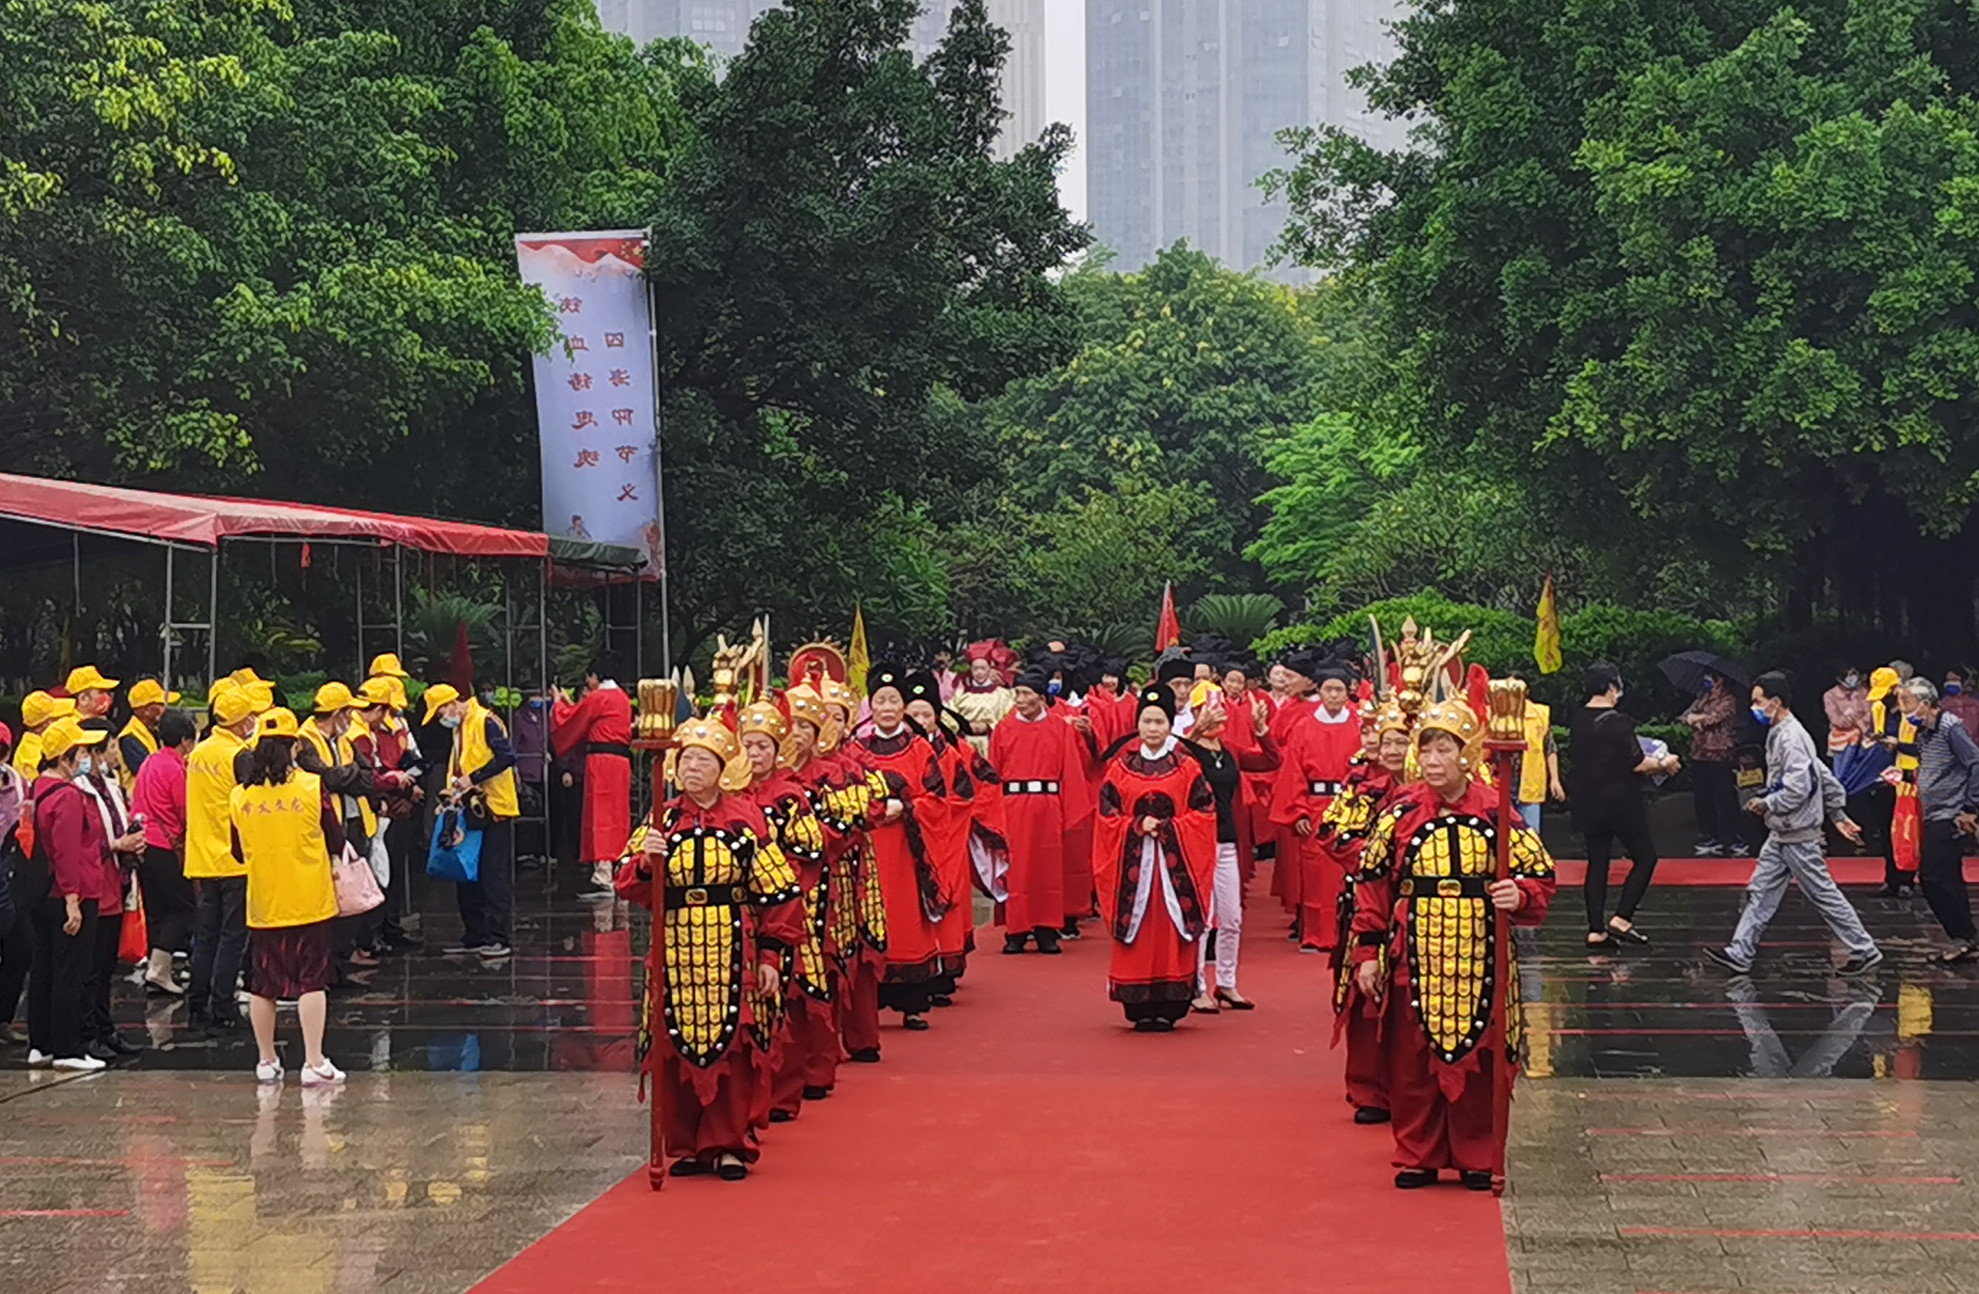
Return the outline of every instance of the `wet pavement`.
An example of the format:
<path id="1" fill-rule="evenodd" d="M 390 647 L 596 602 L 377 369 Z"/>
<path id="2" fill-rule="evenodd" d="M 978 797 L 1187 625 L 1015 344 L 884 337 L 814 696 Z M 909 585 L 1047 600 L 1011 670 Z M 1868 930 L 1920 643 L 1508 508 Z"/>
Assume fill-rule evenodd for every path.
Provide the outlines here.
<path id="1" fill-rule="evenodd" d="M 247 1032 L 217 1043 L 186 1031 L 181 1006 L 120 985 L 117 1015 L 146 1052 L 117 1072 L 80 1079 L 24 1070 L 22 1049 L 0 1046 L 0 1291 L 401 1291 L 455 1294 L 550 1229 L 640 1163 L 644 1114 L 631 1100 L 640 924 L 623 904 L 582 904 L 534 870 L 519 878 L 517 953 L 496 963 L 441 950 L 460 930 L 445 887 L 415 890 L 427 951 L 396 958 L 332 1001 L 328 1053 L 353 1076 L 341 1093 L 254 1092 Z M 1583 950 L 1579 890 L 1563 888 L 1548 925 L 1521 938 L 1531 1066 L 1517 1103 L 1505 1227 L 1515 1286 L 1522 1294 L 1611 1289 L 1647 1294 L 1835 1294 L 1858 1289 L 1979 1290 L 1979 1202 L 1969 1187 L 1979 1169 L 1979 971 L 1932 964 L 1943 941 L 1922 902 L 1849 889 L 1889 960 L 1860 981 L 1833 973 L 1842 956 L 1797 894 L 1787 898 L 1751 977 L 1730 977 L 1701 954 L 1731 932 L 1742 892 L 1737 886 L 1672 886 L 1655 890 L 1640 916 L 1652 948 L 1591 957 Z M 1274 938 L 1278 913 L 1259 887 L 1250 938 Z M 293 1070 L 300 1057 L 293 1017 L 283 1013 L 284 1053 Z"/>

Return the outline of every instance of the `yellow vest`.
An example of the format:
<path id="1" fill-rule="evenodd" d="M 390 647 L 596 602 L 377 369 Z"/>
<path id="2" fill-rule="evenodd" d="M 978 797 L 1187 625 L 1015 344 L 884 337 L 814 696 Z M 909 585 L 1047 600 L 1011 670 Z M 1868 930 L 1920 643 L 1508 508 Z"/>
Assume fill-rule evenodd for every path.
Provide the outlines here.
<path id="1" fill-rule="evenodd" d="M 329 920 L 337 915 L 337 901 L 322 820 L 322 790 L 319 776 L 295 768 L 282 785 L 235 786 L 230 797 L 231 824 L 239 839 L 247 876 L 247 926 L 257 929 L 296 927 Z"/>
<path id="2" fill-rule="evenodd" d="M 232 816 L 231 795 L 236 786 L 234 758 L 247 744 L 230 730 L 216 725 L 187 757 L 187 789 L 184 875 L 195 880 L 246 876 L 246 868 L 234 858 L 231 843 Z"/>
<path id="3" fill-rule="evenodd" d="M 21 735 L 13 757 L 13 766 L 31 785 L 39 777 L 42 741 L 40 733 L 27 731 Z"/>
<path id="4" fill-rule="evenodd" d="M 353 720 L 336 742 L 336 749 L 333 755 L 329 738 L 318 727 L 316 718 L 312 717 L 300 726 L 300 735 L 313 746 L 325 764 L 336 765 L 349 765 L 356 761 L 354 736 L 363 729 Z M 376 836 L 377 828 L 375 813 L 367 798 L 359 796 L 357 800 L 360 819 L 367 837 Z M 340 822 L 348 821 L 348 797 L 336 794 L 337 815 Z"/>
<path id="5" fill-rule="evenodd" d="M 506 736 L 506 727 L 476 699 L 469 697 L 465 714 L 459 727 L 455 730 L 449 769 L 449 781 L 459 776 L 472 774 L 493 761 L 494 754 L 487 740 L 486 725 L 492 720 Z M 511 819 L 519 816 L 519 804 L 514 771 L 512 767 L 479 785 L 491 812 L 497 818 Z"/>
<path id="6" fill-rule="evenodd" d="M 154 732 L 134 715 L 118 735 L 119 743 L 126 737 L 135 737 L 150 755 L 155 755 L 158 750 L 157 738 Z M 126 765 L 121 767 L 119 779 L 126 796 L 130 794 L 134 786 L 136 771 Z"/>
<path id="7" fill-rule="evenodd" d="M 1528 700 L 1524 714 L 1524 736 L 1526 747 L 1522 760 L 1518 799 L 1521 803 L 1542 804 L 1546 801 L 1549 785 L 1545 748 L 1551 726 L 1549 706 Z"/>

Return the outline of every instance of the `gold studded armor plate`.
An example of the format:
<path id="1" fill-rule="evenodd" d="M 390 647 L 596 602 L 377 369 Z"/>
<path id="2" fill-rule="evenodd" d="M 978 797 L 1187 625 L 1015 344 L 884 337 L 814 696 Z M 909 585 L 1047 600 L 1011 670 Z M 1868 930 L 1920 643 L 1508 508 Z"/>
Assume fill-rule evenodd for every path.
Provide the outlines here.
<path id="1" fill-rule="evenodd" d="M 828 875 L 824 868 L 825 846 L 824 828 L 804 797 L 795 794 L 765 808 L 765 817 L 786 858 L 796 860 L 816 869 L 818 883 L 804 887 L 805 935 L 793 958 L 798 988 L 817 1001 L 827 1001 L 831 998 L 825 960 Z"/>
<path id="2" fill-rule="evenodd" d="M 675 892 L 723 888 L 731 891 L 748 881 L 748 864 L 755 840 L 718 829 L 681 831 L 671 838 L 665 868 L 667 890 L 664 952 L 666 980 L 662 997 L 666 1030 L 677 1051 L 688 1063 L 707 1068 L 728 1051 L 740 1024 L 745 950 L 743 905 L 735 902 L 694 904 L 676 901 Z"/>
<path id="3" fill-rule="evenodd" d="M 1456 1062 L 1469 1054 L 1488 1033 L 1495 986 L 1495 924 L 1485 889 L 1495 873 L 1496 828 L 1487 819 L 1454 813 L 1434 818 L 1417 828 L 1403 846 L 1398 878 L 1408 911 L 1406 938 L 1412 1004 L 1433 1050 L 1445 1062 Z"/>

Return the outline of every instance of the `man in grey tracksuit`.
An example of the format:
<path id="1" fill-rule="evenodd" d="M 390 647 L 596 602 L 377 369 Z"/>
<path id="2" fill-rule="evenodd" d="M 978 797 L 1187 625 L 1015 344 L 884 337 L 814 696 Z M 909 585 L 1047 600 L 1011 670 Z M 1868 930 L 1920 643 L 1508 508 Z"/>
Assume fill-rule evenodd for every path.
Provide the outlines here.
<path id="1" fill-rule="evenodd" d="M 1844 813 L 1846 792 L 1819 757 L 1809 734 L 1791 712 L 1791 688 L 1784 673 L 1770 672 L 1753 681 L 1752 715 L 1769 728 L 1766 746 L 1767 788 L 1748 805 L 1752 812 L 1763 813 L 1769 834 L 1748 885 L 1743 910 L 1732 942 L 1723 949 L 1706 949 L 1712 959 L 1741 975 L 1751 970 L 1763 932 L 1780 905 L 1790 881 L 1796 882 L 1850 956 L 1838 970 L 1845 975 L 1862 974 L 1884 957 L 1829 873 L 1823 846 L 1823 823 L 1832 820 L 1845 837 L 1859 840 L 1860 830 Z"/>

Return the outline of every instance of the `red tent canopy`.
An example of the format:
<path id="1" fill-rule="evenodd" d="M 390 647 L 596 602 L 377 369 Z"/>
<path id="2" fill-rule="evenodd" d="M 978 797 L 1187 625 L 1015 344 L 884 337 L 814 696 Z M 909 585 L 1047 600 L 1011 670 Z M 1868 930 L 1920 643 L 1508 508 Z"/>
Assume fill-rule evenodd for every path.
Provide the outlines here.
<path id="1" fill-rule="evenodd" d="M 181 495 L 0 473 L 0 517 L 67 529 L 212 549 L 228 538 L 311 538 L 397 545 L 422 551 L 477 557 L 549 557 L 552 543 L 546 534 L 481 525 L 286 502 Z"/>

